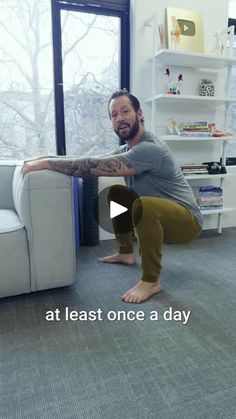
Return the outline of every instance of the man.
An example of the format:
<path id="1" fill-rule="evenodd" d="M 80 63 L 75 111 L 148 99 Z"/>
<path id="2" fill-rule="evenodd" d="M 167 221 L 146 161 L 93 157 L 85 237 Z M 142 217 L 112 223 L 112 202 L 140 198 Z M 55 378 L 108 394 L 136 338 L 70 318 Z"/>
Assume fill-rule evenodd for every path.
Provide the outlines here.
<path id="1" fill-rule="evenodd" d="M 116 154 L 97 158 L 73 158 L 69 157 L 59 158 L 44 158 L 34 161 L 25 162 L 23 169 L 23 174 L 35 170 L 49 169 L 69 175 L 81 177 L 87 174 L 91 174 L 95 176 L 121 176 L 125 178 L 126 185 L 137 193 L 138 199 L 134 198 L 131 206 L 132 214 L 126 222 L 130 223 L 129 231 L 123 226 L 118 217 L 114 217 L 114 227 L 119 246 L 119 253 L 99 259 L 102 263 L 122 263 L 131 265 L 135 264 L 132 246 L 132 236 L 131 232 L 134 225 L 139 245 L 143 275 L 137 284 L 122 296 L 123 301 L 128 303 L 140 303 L 161 290 L 161 286 L 159 277 L 161 268 L 162 247 L 163 243 L 188 243 L 200 234 L 203 221 L 191 189 L 180 168 L 176 163 L 167 145 L 163 142 L 158 140 L 150 133 L 144 130 L 143 115 L 138 99 L 134 96 L 125 91 L 118 91 L 111 96 L 108 108 L 113 127 L 119 138 L 124 140 L 126 145 L 118 147 Z M 109 199 L 116 201 L 116 196 L 126 199 L 127 188 L 120 185 L 111 188 Z"/>

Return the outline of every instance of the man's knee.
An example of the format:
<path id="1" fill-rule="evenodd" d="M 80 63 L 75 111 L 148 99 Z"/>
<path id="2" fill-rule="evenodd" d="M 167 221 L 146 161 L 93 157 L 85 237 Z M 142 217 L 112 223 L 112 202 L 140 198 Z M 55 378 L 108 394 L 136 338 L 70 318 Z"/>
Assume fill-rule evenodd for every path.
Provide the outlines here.
<path id="1" fill-rule="evenodd" d="M 150 220 L 150 219 L 153 215 L 153 210 L 151 205 L 150 204 L 150 200 L 147 198 L 149 197 L 140 197 L 134 201 L 132 208 L 132 218 L 133 216 L 134 225 L 137 225 L 142 219 L 142 222 L 145 222 L 146 220 Z"/>
<path id="2" fill-rule="evenodd" d="M 114 185 L 113 185 L 109 188 L 108 195 L 108 199 L 114 200 L 113 199 L 114 197 L 119 196 L 123 193 L 126 188 L 124 185 L 116 184 Z"/>
<path id="3" fill-rule="evenodd" d="M 108 200 L 111 201 L 115 201 L 117 200 L 122 201 L 122 197 L 123 198 L 125 202 L 127 200 L 127 196 L 129 193 L 129 189 L 127 186 L 123 185 L 113 185 L 109 188 L 108 195 Z"/>
<path id="4" fill-rule="evenodd" d="M 132 210 L 132 214 L 134 226 L 138 225 L 139 221 L 143 225 L 152 222 L 155 226 L 155 228 L 163 228 L 165 224 L 165 208 L 163 204 L 162 199 L 150 197 L 140 197 L 134 202 Z"/>

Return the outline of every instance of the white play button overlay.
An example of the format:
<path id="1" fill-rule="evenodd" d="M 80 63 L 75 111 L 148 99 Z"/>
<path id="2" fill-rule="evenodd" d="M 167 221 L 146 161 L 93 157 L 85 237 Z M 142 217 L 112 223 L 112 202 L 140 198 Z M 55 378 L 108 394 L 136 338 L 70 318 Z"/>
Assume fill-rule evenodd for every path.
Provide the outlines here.
<path id="1" fill-rule="evenodd" d="M 132 209 L 134 201 L 139 198 L 137 194 L 131 189 L 125 186 L 121 185 L 113 185 L 110 187 L 108 187 L 101 190 L 94 201 L 94 217 L 98 225 L 105 231 L 110 233 L 114 233 L 114 224 L 119 224 L 119 229 L 121 227 L 122 233 L 126 233 L 130 232 L 130 227 L 133 222 L 134 228 L 138 223 L 142 215 L 142 208 L 139 213 L 133 221 L 132 214 Z"/>
<path id="2" fill-rule="evenodd" d="M 110 203 L 110 218 L 112 219 L 118 216 L 123 213 L 127 212 L 128 210 L 128 208 L 124 206 L 119 204 L 116 202 L 111 200 Z"/>

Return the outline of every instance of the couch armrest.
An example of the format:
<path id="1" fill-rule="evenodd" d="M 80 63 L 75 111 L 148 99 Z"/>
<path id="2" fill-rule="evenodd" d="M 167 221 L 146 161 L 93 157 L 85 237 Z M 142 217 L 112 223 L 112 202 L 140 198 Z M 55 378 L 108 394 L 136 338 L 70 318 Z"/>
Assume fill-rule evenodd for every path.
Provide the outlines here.
<path id="1" fill-rule="evenodd" d="M 74 224 L 73 187 L 72 178 L 59 173 L 46 170 L 31 172 L 22 178 L 20 165 L 15 170 L 13 181 L 13 197 L 16 211 L 25 227 L 27 234 L 29 247 L 31 274 L 31 287 L 33 291 L 69 285 L 74 282 L 76 274 Z"/>
<path id="2" fill-rule="evenodd" d="M 16 162 L 12 161 L 13 162 L 10 161 L 0 160 L 0 208 L 3 209 L 14 209 L 14 206 L 12 192 L 12 182 L 15 169 L 16 165 Z"/>

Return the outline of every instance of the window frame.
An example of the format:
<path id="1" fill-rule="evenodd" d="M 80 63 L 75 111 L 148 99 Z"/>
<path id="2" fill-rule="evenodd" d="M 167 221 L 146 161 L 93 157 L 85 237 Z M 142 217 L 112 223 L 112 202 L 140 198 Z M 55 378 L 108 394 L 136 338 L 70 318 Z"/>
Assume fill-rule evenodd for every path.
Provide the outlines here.
<path id="1" fill-rule="evenodd" d="M 236 19 L 232 18 L 228 18 L 228 27 L 233 26 L 234 26 L 234 35 L 236 35 Z"/>
<path id="2" fill-rule="evenodd" d="M 62 59 L 62 55 L 61 16 L 61 10 L 69 10 L 102 15 L 114 16 L 120 18 L 120 79 L 119 81 L 121 89 L 130 89 L 130 4 L 130 0 L 93 0 L 92 2 L 87 0 L 51 0 L 52 26 L 53 50 L 54 78 L 54 91 L 55 113 L 56 146 L 57 154 L 60 155 L 66 155 L 65 127 L 64 116 L 64 105 Z"/>

